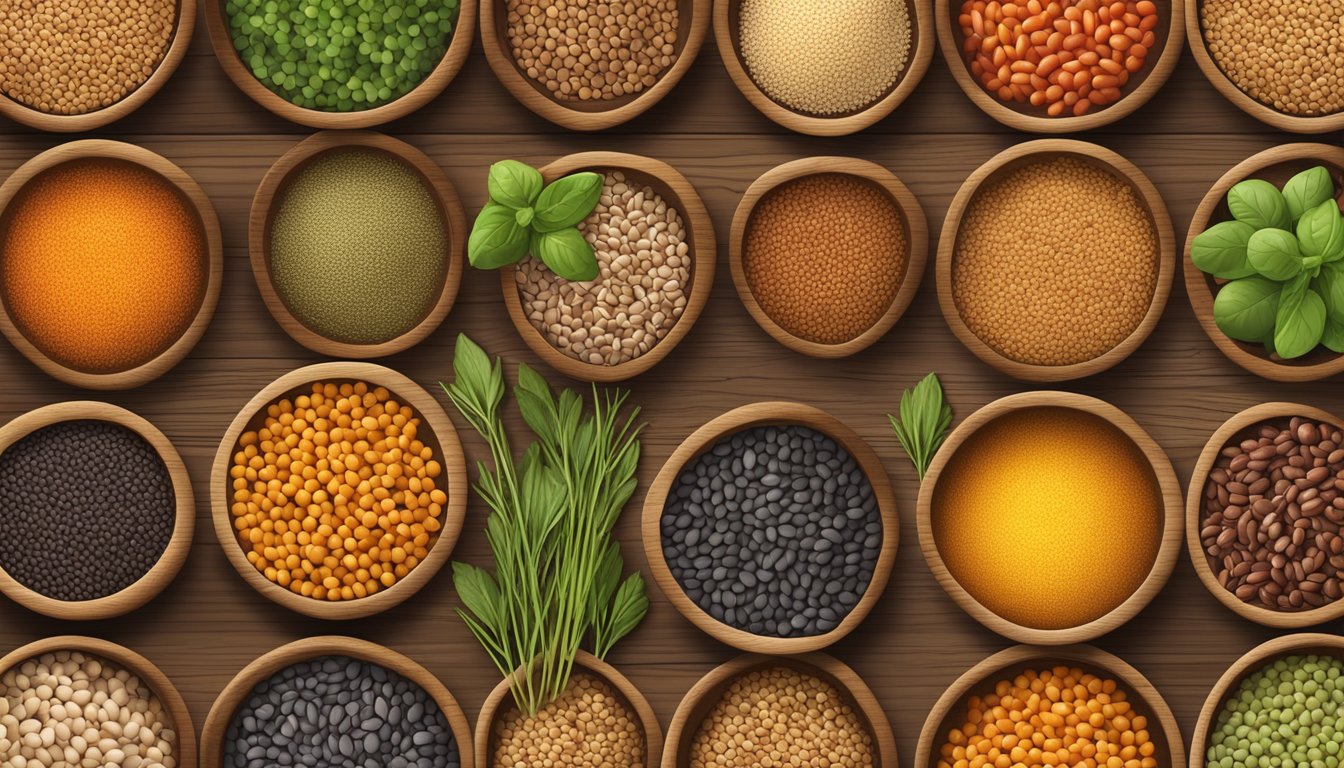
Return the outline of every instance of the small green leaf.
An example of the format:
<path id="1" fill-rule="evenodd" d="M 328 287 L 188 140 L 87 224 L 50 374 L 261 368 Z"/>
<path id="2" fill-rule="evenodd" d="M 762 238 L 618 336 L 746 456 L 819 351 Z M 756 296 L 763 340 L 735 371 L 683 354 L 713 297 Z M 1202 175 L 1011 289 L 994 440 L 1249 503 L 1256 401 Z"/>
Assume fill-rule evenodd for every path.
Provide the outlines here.
<path id="1" fill-rule="evenodd" d="M 930 373 L 911 390 L 904 390 L 899 405 L 899 417 L 887 415 L 900 443 L 917 470 L 918 477 L 922 480 L 935 454 L 945 439 L 952 420 L 952 411 L 950 405 L 946 403 L 941 386 L 936 374 Z"/>
<path id="2" fill-rule="evenodd" d="M 1250 238 L 1256 232 L 1255 228 L 1241 221 L 1231 220 L 1214 225 L 1198 235 L 1191 244 L 1191 261 L 1201 270 L 1216 277 L 1230 280 L 1249 276 L 1257 272 L 1248 260 L 1247 245 Z"/>
<path id="3" fill-rule="evenodd" d="M 1333 181 L 1326 168 L 1318 166 L 1296 174 L 1283 187 L 1283 194 L 1287 203 L 1290 217 L 1294 221 L 1299 220 L 1306 212 L 1328 200 L 1333 200 L 1335 194 Z"/>
<path id="4" fill-rule="evenodd" d="M 1258 342 L 1273 334 L 1275 327 L 1275 317 L 1280 295 L 1280 283 L 1258 276 L 1254 276 L 1233 281 L 1223 286 L 1215 299 L 1213 312 L 1215 321 L 1224 334 L 1233 339 L 1250 342 Z"/>
<path id="5" fill-rule="evenodd" d="M 1259 229 L 1269 228 L 1290 229 L 1291 223 L 1287 203 L 1280 191 L 1272 184 L 1261 179 L 1248 179 L 1232 187 L 1227 196 L 1229 209 L 1235 218 Z"/>
<path id="6" fill-rule="evenodd" d="M 1322 265 L 1320 272 L 1312 284 L 1313 288 L 1321 295 L 1326 307 L 1328 317 L 1344 325 L 1344 264 L 1333 263 Z"/>
<path id="7" fill-rule="evenodd" d="M 525 228 L 530 226 L 534 218 L 535 214 L 534 210 L 530 207 L 526 207 L 515 210 L 515 219 L 519 226 Z"/>
<path id="8" fill-rule="evenodd" d="M 497 584 L 490 574 L 478 567 L 458 561 L 453 561 L 453 583 L 465 608 L 484 626 L 497 633 L 501 627 L 501 611 L 502 597 Z"/>
<path id="9" fill-rule="evenodd" d="M 1262 229 L 1254 232 L 1247 243 L 1247 254 L 1248 260 L 1257 273 L 1272 280 L 1283 281 L 1296 277 L 1303 269 L 1303 255 L 1299 249 L 1297 240 L 1292 233 L 1278 229 Z"/>
<path id="10" fill-rule="evenodd" d="M 599 201 L 603 184 L 603 175 L 591 172 L 581 172 L 564 177 L 545 187 L 540 194 L 534 206 L 536 215 L 533 226 L 537 232 L 546 233 L 576 226 L 590 215 Z"/>
<path id="11" fill-rule="evenodd" d="M 476 220 L 468 241 L 468 258 L 473 267 L 485 270 L 496 269 L 516 262 L 526 254 L 528 245 L 528 230 L 517 222 L 514 210 L 491 201 L 483 209 Z"/>
<path id="12" fill-rule="evenodd" d="M 1274 346 L 1282 359 L 1293 359 L 1309 353 L 1321 343 L 1326 323 L 1326 309 L 1322 297 L 1308 286 L 1309 281 L 1306 275 L 1301 275 L 1283 287 L 1276 315 L 1274 337 Z"/>
<path id="13" fill-rule="evenodd" d="M 1344 354 L 1344 323 L 1339 322 L 1331 318 L 1327 318 L 1326 325 L 1322 338 L 1321 343 L 1333 352 Z"/>
<path id="14" fill-rule="evenodd" d="M 503 160 L 492 165 L 489 170 L 488 191 L 491 199 L 510 208 L 519 209 L 530 207 L 536 200 L 543 188 L 543 177 L 537 169 L 515 160 Z"/>
<path id="15" fill-rule="evenodd" d="M 579 231 L 571 226 L 560 230 L 543 233 L 534 232 L 531 239 L 531 253 L 538 258 L 555 273 L 566 280 L 573 282 L 591 281 L 598 276 L 599 270 L 594 250 Z"/>
<path id="16" fill-rule="evenodd" d="M 1325 261 L 1335 261 L 1344 255 L 1344 221 L 1337 203 L 1333 198 L 1308 210 L 1299 221 L 1297 227 L 1297 237 L 1304 255 L 1319 256 Z"/>

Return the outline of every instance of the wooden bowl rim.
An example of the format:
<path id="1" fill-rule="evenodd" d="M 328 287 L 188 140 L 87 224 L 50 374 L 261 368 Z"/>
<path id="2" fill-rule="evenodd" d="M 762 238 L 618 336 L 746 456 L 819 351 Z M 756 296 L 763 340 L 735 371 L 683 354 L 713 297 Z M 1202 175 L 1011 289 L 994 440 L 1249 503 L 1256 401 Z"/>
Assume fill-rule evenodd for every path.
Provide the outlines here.
<path id="1" fill-rule="evenodd" d="M 469 721 L 455 698 L 437 677 L 413 659 L 387 647 L 353 637 L 328 635 L 305 638 L 285 644 L 258 657 L 237 673 L 220 693 L 210 708 L 201 736 L 201 764 L 203 768 L 221 768 L 224 745 L 228 729 L 238 709 L 257 686 L 281 670 L 302 662 L 326 656 L 342 656 L 366 662 L 397 673 L 417 685 L 433 698 L 447 721 L 458 748 L 461 768 L 473 768 Z"/>
<path id="2" fill-rule="evenodd" d="M 557 349 L 533 327 L 523 310 L 516 279 L 517 264 L 499 269 L 501 290 L 509 316 L 526 345 L 550 367 L 576 380 L 603 383 L 615 383 L 637 376 L 651 369 L 670 353 L 692 329 L 708 301 L 713 284 L 717 257 L 715 235 L 712 220 L 699 194 L 687 179 L 673 167 L 656 159 L 626 153 L 598 151 L 577 153 L 561 157 L 540 169 L 543 176 L 548 183 L 565 175 L 582 170 L 622 171 L 654 189 L 668 205 L 679 210 L 688 233 L 684 240 L 688 245 L 692 265 L 690 290 L 686 294 L 687 303 L 681 317 L 664 338 L 641 356 L 613 366 L 587 363 L 568 356 Z"/>
<path id="3" fill-rule="evenodd" d="M 1175 68 L 1185 41 L 1184 33 L 1186 12 L 1185 0 L 1168 0 L 1170 18 L 1167 33 L 1159 42 L 1157 57 L 1140 83 L 1131 90 L 1123 91 L 1120 99 L 1104 108 L 1078 116 L 1050 117 L 1044 114 L 1036 115 L 1020 112 L 1005 105 L 983 88 L 970 73 L 969 66 L 961 54 L 960 31 L 953 28 L 953 8 L 951 0 L 936 0 L 935 18 L 940 49 L 951 73 L 961 89 L 980 110 L 1002 124 L 1016 130 L 1044 134 L 1060 134 L 1094 130 L 1106 126 L 1132 114 L 1147 103 L 1164 85 Z"/>
<path id="4" fill-rule="evenodd" d="M 176 16 L 168 47 L 152 73 L 146 80 L 119 100 L 105 107 L 76 115 L 63 115 L 44 112 L 21 103 L 0 91 L 0 115 L 34 129 L 51 132 L 75 132 L 90 131 L 107 125 L 131 114 L 152 98 L 176 71 L 190 46 L 196 22 L 197 0 L 176 0 Z"/>
<path id="5" fill-rule="evenodd" d="M 742 651 L 770 655 L 801 654 L 825 648 L 851 633 L 867 616 L 881 596 L 892 573 L 900 536 L 900 520 L 892 485 L 878 455 L 861 436 L 831 414 L 810 405 L 788 401 L 763 401 L 740 406 L 712 419 L 683 440 L 663 464 L 644 498 L 641 525 L 644 550 L 653 579 L 675 608 L 696 627 L 717 640 Z M 757 635 L 716 620 L 689 598 L 672 573 L 664 557 L 660 524 L 668 496 L 683 468 L 720 440 L 745 429 L 769 425 L 800 425 L 822 432 L 842 446 L 852 456 L 869 481 L 883 527 L 883 539 L 870 582 L 856 604 L 834 629 L 817 635 L 787 638 Z"/>
<path id="6" fill-rule="evenodd" d="M 40 639 L 22 646 L 0 659 L 0 673 L 35 657 L 64 650 L 77 651 L 112 662 L 135 674 L 158 698 L 170 720 L 178 739 L 177 744 L 181 752 L 178 756 L 178 768 L 196 768 L 198 762 L 196 730 L 186 703 L 178 690 L 162 670 L 143 656 L 127 647 L 98 638 L 74 635 L 65 635 Z"/>
<path id="7" fill-rule="evenodd" d="M 1295 612 L 1284 612 L 1244 602 L 1221 586 L 1214 574 L 1200 536 L 1203 513 L 1203 493 L 1212 467 L 1224 447 L 1238 434 L 1263 422 L 1299 416 L 1344 428 L 1344 421 L 1322 409 L 1289 402 L 1268 402 L 1249 407 L 1228 418 L 1211 436 L 1200 453 L 1187 488 L 1185 515 L 1185 530 L 1187 550 L 1199 580 L 1218 601 L 1241 617 L 1266 626 L 1282 629 L 1300 629 L 1344 617 L 1344 597 L 1319 607 Z"/>
<path id="8" fill-rule="evenodd" d="M 843 358 L 866 349 L 887 334 L 904 314 L 917 293 L 925 270 L 929 248 L 928 224 L 919 201 L 894 174 L 881 165 L 857 158 L 828 156 L 803 158 L 782 164 L 768 171 L 753 182 L 741 199 L 734 215 L 729 242 L 729 266 L 739 299 L 757 324 L 778 343 L 796 352 L 819 358 Z M 836 174 L 859 178 L 878 186 L 896 206 L 907 237 L 906 262 L 898 289 L 886 311 L 870 328 L 852 339 L 836 344 L 815 342 L 794 335 L 775 322 L 757 302 L 746 274 L 744 261 L 746 236 L 753 216 L 760 202 L 777 189 L 800 178 L 829 174 Z"/>
<path id="9" fill-rule="evenodd" d="M 1100 670 L 1123 685 L 1128 693 L 1132 693 L 1158 724 L 1169 753 L 1171 766 L 1182 766 L 1186 764 L 1183 738 L 1177 721 L 1162 695 L 1142 673 L 1119 657 L 1090 645 L 1041 646 L 1017 645 L 992 654 L 958 677 L 944 692 L 930 710 L 919 736 L 914 768 L 935 768 L 938 751 L 947 731 L 944 726 L 956 706 L 967 696 L 985 684 L 994 682 L 993 678 L 1009 670 L 1019 670 L 1038 662 L 1075 663 Z"/>
<path id="10" fill-rule="evenodd" d="M 197 313 L 187 328 L 174 343 L 153 358 L 129 369 L 110 373 L 90 373 L 67 367 L 38 349 L 16 326 L 0 294 L 0 333 L 32 363 L 48 375 L 69 385 L 96 390 L 119 390 L 137 387 L 156 379 L 183 359 L 197 343 L 209 324 L 217 305 L 223 277 L 223 244 L 218 218 L 209 198 L 190 175 L 165 157 L 135 145 L 102 139 L 85 139 L 62 144 L 40 153 L 20 166 L 0 186 L 0 237 L 9 224 L 5 216 L 9 206 L 27 184 L 42 173 L 66 163 L 83 160 L 111 160 L 132 163 L 156 174 L 177 190 L 194 210 L 202 225 L 207 262 L 206 283 Z"/>
<path id="11" fill-rule="evenodd" d="M 1143 610 L 1165 585 L 1176 563 L 1184 530 L 1182 492 L 1170 459 L 1158 443 L 1133 419 L 1114 405 L 1090 396 L 1060 391 L 1033 391 L 1006 396 L 981 407 L 955 428 L 935 456 L 920 486 L 916 516 L 920 546 L 930 569 L 941 586 L 960 608 L 987 628 L 1016 642 L 1043 645 L 1065 645 L 1089 641 L 1118 628 Z M 1023 626 L 995 614 L 972 596 L 953 576 L 938 551 L 933 530 L 933 498 L 941 474 L 958 450 L 982 427 L 1009 413 L 1038 408 L 1064 408 L 1099 417 L 1124 433 L 1145 457 L 1154 474 L 1163 505 L 1163 518 L 1160 542 L 1152 566 L 1144 580 L 1129 597 L 1106 614 L 1085 624 L 1062 629 L 1042 629 Z"/>
<path id="12" fill-rule="evenodd" d="M 807 135 L 830 137 L 846 136 L 868 128 L 889 115 L 909 97 L 927 73 L 936 43 L 934 30 L 929 18 L 933 12 L 931 0 L 907 0 L 913 34 L 908 59 L 893 88 L 881 98 L 860 110 L 833 117 L 818 116 L 794 110 L 774 100 L 755 83 L 741 59 L 731 22 L 732 6 L 741 0 L 714 0 L 714 21 L 716 45 L 729 76 L 739 91 L 750 104 L 769 119 L 790 130 Z"/>
<path id="13" fill-rule="evenodd" d="M 801 654 L 778 656 L 749 653 L 738 656 L 714 668 L 697 681 L 681 700 L 673 716 L 664 746 L 661 768 L 683 768 L 687 764 L 681 760 L 684 745 L 695 737 L 702 722 L 691 723 L 690 719 L 699 711 L 712 707 L 721 697 L 728 686 L 740 676 L 762 667 L 787 666 L 814 676 L 836 687 L 865 725 L 873 742 L 877 767 L 894 768 L 898 766 L 897 748 L 889 719 L 874 693 L 854 670 L 834 657 L 819 651 Z"/>
<path id="14" fill-rule="evenodd" d="M 949 327 L 966 348 L 982 361 L 1001 372 L 1018 379 L 1037 382 L 1056 382 L 1091 376 L 1107 370 L 1128 358 L 1150 335 L 1159 321 L 1169 298 L 1177 261 L 1175 237 L 1167 207 L 1158 190 L 1140 169 L 1121 155 L 1096 144 L 1068 139 L 1037 139 L 1012 146 L 996 155 L 975 170 L 958 189 L 944 220 L 936 255 L 936 284 L 940 308 Z M 978 337 L 962 320 L 953 290 L 952 275 L 962 219 L 984 183 L 1011 167 L 1066 154 L 1108 171 L 1117 178 L 1128 183 L 1147 209 L 1157 239 L 1159 268 L 1151 302 L 1143 319 L 1125 339 L 1102 355 L 1083 362 L 1056 366 L 1030 364 L 1007 358 Z"/>
<path id="15" fill-rule="evenodd" d="M 475 37 L 476 5 L 470 0 L 462 0 L 451 38 L 443 56 L 433 69 L 410 91 L 393 101 L 371 109 L 349 112 L 329 112 L 301 107 L 276 94 L 260 82 L 243 63 L 233 43 L 228 21 L 224 16 L 224 0 L 201 0 L 210 41 L 221 67 L 232 82 L 256 103 L 283 119 L 315 129 L 357 129 L 373 127 L 410 115 L 438 97 L 454 79 L 466 61 Z"/>
<path id="16" fill-rule="evenodd" d="M 502 39 L 508 29 L 497 24 L 494 9 L 500 0 L 479 0 L 479 9 L 482 45 L 487 62 L 499 81 L 517 101 L 537 115 L 559 126 L 576 131 L 598 131 L 621 125 L 647 111 L 673 90 L 697 58 L 710 26 L 710 0 L 680 0 L 679 9 L 691 8 L 691 23 L 677 30 L 685 41 L 671 67 L 664 70 L 655 84 L 643 90 L 630 99 L 613 100 L 613 106 L 595 109 L 576 109 L 547 95 L 522 74 Z M 601 102 L 584 102 L 596 108 Z M 462 0 L 471 4 L 477 0 Z"/>
<path id="17" fill-rule="evenodd" d="M 333 357 L 352 359 L 379 358 L 399 353 L 423 341 L 441 325 L 455 303 L 465 266 L 464 258 L 467 223 L 462 205 L 454 186 L 437 164 L 416 147 L 387 135 L 370 131 L 333 132 L 322 131 L 303 139 L 280 157 L 264 176 L 253 198 L 249 221 L 249 254 L 252 273 L 265 305 L 274 319 L 291 338 L 310 350 Z M 431 194 L 446 229 L 445 271 L 436 301 L 419 323 L 399 336 L 374 344 L 347 343 L 328 338 L 309 328 L 290 311 L 276 289 L 271 276 L 269 246 L 270 232 L 277 199 L 292 177 L 319 156 L 351 148 L 365 148 L 389 155 L 412 171 Z"/>
<path id="18" fill-rule="evenodd" d="M 656 715 L 646 698 L 632 682 L 611 665 L 586 651 L 579 650 L 576 656 L 574 666 L 598 678 L 609 685 L 624 701 L 630 710 L 639 720 L 644 734 L 646 757 L 644 764 L 645 768 L 656 768 L 663 749 L 663 735 Z M 491 757 L 491 745 L 494 723 L 501 713 L 507 712 L 514 702 L 510 693 L 509 680 L 505 679 L 495 686 L 484 702 L 477 718 L 474 741 L 475 763 L 482 768 L 493 765 Z"/>
<path id="19" fill-rule="evenodd" d="M 1314 364 L 1294 364 L 1273 361 L 1261 353 L 1249 351 L 1222 333 L 1213 318 L 1214 295 L 1208 277 L 1194 265 L 1190 255 L 1194 239 L 1208 227 L 1215 212 L 1232 186 L 1276 165 L 1297 161 L 1319 161 L 1321 165 L 1333 166 L 1344 174 L 1344 148 L 1321 143 L 1302 142 L 1278 145 L 1254 154 L 1237 164 L 1220 177 L 1204 196 L 1197 207 L 1188 230 L 1183 253 L 1184 280 L 1192 309 L 1206 335 L 1227 358 L 1249 372 L 1270 380 L 1284 382 L 1307 382 L 1320 380 L 1344 372 L 1344 355 L 1337 355 Z"/>
<path id="20" fill-rule="evenodd" d="M 270 600 L 297 613 L 325 620 L 345 620 L 368 617 L 392 608 L 412 596 L 433 578 L 450 556 L 463 527 L 468 491 L 465 457 L 454 426 L 436 400 L 412 380 L 397 371 L 371 363 L 342 361 L 315 364 L 287 372 L 264 387 L 237 413 L 218 446 L 211 475 L 211 512 L 217 540 L 233 567 L 253 589 Z M 386 388 L 401 402 L 411 405 L 438 445 L 447 497 L 439 536 L 433 541 L 428 556 L 393 586 L 366 597 L 334 602 L 304 597 L 267 579 L 247 559 L 233 529 L 229 488 L 232 459 L 239 438 L 261 411 L 273 402 L 319 381 L 361 381 Z"/>

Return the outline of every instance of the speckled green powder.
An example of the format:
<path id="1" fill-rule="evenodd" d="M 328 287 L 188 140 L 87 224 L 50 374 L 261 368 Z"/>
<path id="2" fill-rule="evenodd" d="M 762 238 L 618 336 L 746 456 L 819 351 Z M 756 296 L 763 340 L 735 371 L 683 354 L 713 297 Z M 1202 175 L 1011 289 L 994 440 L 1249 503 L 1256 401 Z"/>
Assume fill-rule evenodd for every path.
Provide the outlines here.
<path id="1" fill-rule="evenodd" d="M 312 161 L 281 191 L 271 228 L 270 269 L 277 293 L 293 315 L 314 332 L 337 341 L 354 344 L 378 344 L 408 332 L 426 316 L 439 296 L 448 259 L 446 226 L 431 191 L 413 169 L 388 153 L 370 149 L 343 149 L 330 152 Z"/>
<path id="2" fill-rule="evenodd" d="M 1206 762 L 1213 768 L 1338 768 L 1344 760 L 1344 660 L 1326 655 L 1294 655 L 1276 660 L 1245 678 L 1225 704 L 1218 717 L 1209 742 Z"/>

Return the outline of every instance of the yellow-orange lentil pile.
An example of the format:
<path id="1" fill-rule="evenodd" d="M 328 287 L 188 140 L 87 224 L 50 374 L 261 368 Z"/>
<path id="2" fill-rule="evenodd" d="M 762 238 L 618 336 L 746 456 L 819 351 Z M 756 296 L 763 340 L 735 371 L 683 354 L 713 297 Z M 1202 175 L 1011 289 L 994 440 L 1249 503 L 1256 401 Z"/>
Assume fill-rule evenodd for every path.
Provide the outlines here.
<path id="1" fill-rule="evenodd" d="M 1059 157 L 1027 163 L 983 184 L 967 208 L 960 225 L 953 262 L 952 291 L 961 318 L 975 335 L 1003 356 L 1022 363 L 1049 366 L 1068 365 L 1089 361 L 1113 349 L 1134 332 L 1146 316 L 1157 284 L 1160 258 L 1156 227 L 1130 182 L 1076 157 Z"/>
<path id="2" fill-rule="evenodd" d="M 963 725 L 951 729 L 939 753 L 938 768 L 1037 768 L 1041 766 L 1076 766 L 1080 768 L 1157 768 L 1156 747 L 1148 730 L 1148 718 L 1135 709 L 1126 693 L 1115 680 L 1096 676 L 1075 667 L 1061 666 L 1039 670 L 1029 669 L 1014 677 L 998 680 L 990 691 L 969 697 Z"/>
<path id="3" fill-rule="evenodd" d="M 447 494 L 436 482 L 443 471 L 431 448 L 418 437 L 421 422 L 412 409 L 394 399 L 387 389 L 362 383 L 326 383 L 313 383 L 311 394 L 283 399 L 267 407 L 263 427 L 241 435 L 231 469 L 233 526 L 250 562 L 271 581 L 303 596 L 332 602 L 362 598 L 394 585 L 426 558 L 440 531 Z"/>
<path id="4" fill-rule="evenodd" d="M 1241 90 L 1258 101 L 1278 111 L 1294 116 L 1319 116 L 1344 111 L 1344 4 L 1344 0 L 1205 0 L 1199 4 L 1200 24 L 1209 54 L 1222 72 Z"/>
<path id="5" fill-rule="evenodd" d="M 534 715 L 528 716 L 516 706 L 497 721 L 494 727 L 495 742 L 493 767 L 498 768 L 536 768 L 541 765 L 559 768 L 636 768 L 645 764 L 646 746 L 640 721 L 606 682 L 590 674 L 579 672 L 572 676 L 566 689 L 555 699 L 544 706 Z"/>

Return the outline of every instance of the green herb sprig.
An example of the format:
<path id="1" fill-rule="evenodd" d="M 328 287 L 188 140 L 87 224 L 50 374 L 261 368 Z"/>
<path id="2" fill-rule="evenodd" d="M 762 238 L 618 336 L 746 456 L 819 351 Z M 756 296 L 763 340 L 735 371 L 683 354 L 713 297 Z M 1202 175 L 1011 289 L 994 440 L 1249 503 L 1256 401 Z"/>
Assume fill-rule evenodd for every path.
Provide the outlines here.
<path id="1" fill-rule="evenodd" d="M 539 170 L 515 160 L 504 160 L 491 165 L 488 182 L 489 200 L 476 219 L 468 241 L 468 258 L 473 267 L 489 270 L 515 263 L 530 252 L 560 277 L 572 281 L 587 281 L 597 278 L 598 266 L 594 250 L 576 227 L 594 211 L 600 198 L 603 182 L 602 174 L 590 172 L 575 173 L 545 185 Z"/>
<path id="2" fill-rule="evenodd" d="M 935 373 L 930 373 L 911 390 L 904 390 L 899 405 L 900 418 L 887 414 L 899 441 L 917 470 L 918 476 L 922 480 L 934 455 L 945 440 L 953 418 L 951 407 L 945 400 L 940 383 Z"/>

